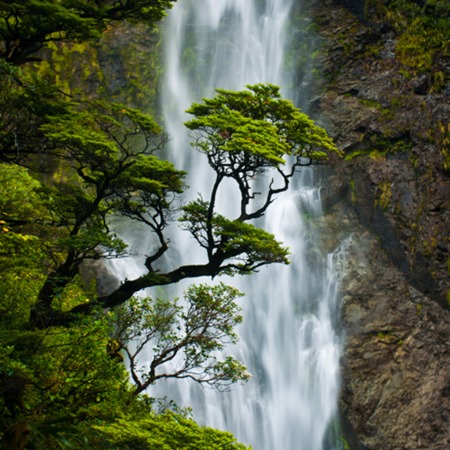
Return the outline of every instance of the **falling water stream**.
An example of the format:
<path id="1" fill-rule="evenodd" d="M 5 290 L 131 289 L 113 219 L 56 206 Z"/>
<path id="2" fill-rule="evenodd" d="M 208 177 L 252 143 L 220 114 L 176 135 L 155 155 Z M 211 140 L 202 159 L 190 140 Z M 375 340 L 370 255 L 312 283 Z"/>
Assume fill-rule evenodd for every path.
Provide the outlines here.
<path id="1" fill-rule="evenodd" d="M 183 380 L 160 383 L 149 393 L 173 398 L 179 405 L 192 407 L 194 418 L 201 423 L 233 432 L 240 441 L 252 446 L 254 450 L 319 450 L 340 448 L 330 437 L 329 430 L 336 415 L 339 380 L 339 362 L 340 344 L 335 325 L 338 309 L 339 272 L 336 267 L 341 253 L 325 256 L 315 249 L 315 232 L 309 219 L 321 215 L 320 182 L 314 168 L 303 168 L 290 190 L 277 199 L 260 225 L 290 247 L 292 264 L 288 266 L 262 268 L 258 274 L 228 280 L 246 294 L 242 302 L 244 322 L 238 329 L 240 343 L 230 351 L 248 367 L 253 379 L 243 386 L 233 386 L 229 392 L 217 392 Z M 164 31 L 165 79 L 161 101 L 166 130 L 171 139 L 168 155 L 177 166 L 190 174 L 188 181 L 192 195 L 207 193 L 213 178 L 211 170 L 200 154 L 192 150 L 182 123 L 190 118 L 184 112 L 193 102 L 214 94 L 214 87 L 241 90 L 248 84 L 266 82 L 280 85 L 284 96 L 294 97 L 285 87 L 294 85 L 294 75 L 286 69 L 286 48 L 298 0 L 180 0 L 169 13 Z M 171 256 L 174 264 L 203 262 L 203 255 L 186 232 L 181 231 L 170 239 L 176 250 Z M 220 210 L 229 217 L 234 217 L 234 191 L 222 192 Z"/>

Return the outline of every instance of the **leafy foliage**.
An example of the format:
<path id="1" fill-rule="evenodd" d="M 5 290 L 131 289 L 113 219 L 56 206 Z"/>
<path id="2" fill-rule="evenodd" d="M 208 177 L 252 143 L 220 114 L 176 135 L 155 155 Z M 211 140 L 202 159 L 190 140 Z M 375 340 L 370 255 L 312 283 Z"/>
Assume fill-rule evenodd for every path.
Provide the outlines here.
<path id="1" fill-rule="evenodd" d="M 36 59 L 35 53 L 50 42 L 72 40 L 86 40 L 98 38 L 107 27 L 110 22 L 127 20 L 142 21 L 153 23 L 161 19 L 165 15 L 165 10 L 171 7 L 176 0 L 129 0 L 125 2 L 118 0 L 81 0 L 77 1 L 69 0 L 63 0 L 56 2 L 51 0 L 3 1 L 0 4 L 0 57 L 16 65 L 20 65 Z"/>
<path id="2" fill-rule="evenodd" d="M 0 164 L 0 308 L 0 316 L 11 326 L 18 325 L 28 321 L 29 307 L 34 301 L 36 283 L 43 282 L 45 273 L 42 269 L 45 265 L 48 257 L 48 243 L 45 235 L 45 231 L 39 224 L 46 216 L 46 210 L 43 202 L 38 192 L 41 187 L 40 183 L 31 177 L 26 169 L 16 166 Z"/>
<path id="3" fill-rule="evenodd" d="M 245 274 L 255 270 L 262 265 L 275 262 L 287 264 L 289 251 L 276 240 L 273 235 L 248 223 L 238 220 L 230 220 L 219 214 L 215 214 L 209 219 L 210 204 L 201 200 L 196 200 L 183 208 L 184 213 L 180 220 L 186 229 L 191 232 L 197 242 L 210 253 L 212 249 L 217 249 L 216 252 L 228 255 L 229 259 L 223 269 L 228 275 Z"/>
<path id="4" fill-rule="evenodd" d="M 247 85 L 247 90 L 237 92 L 217 89 L 217 95 L 212 99 L 204 99 L 203 104 L 194 104 L 186 111 L 196 117 L 185 124 L 188 128 L 198 132 L 194 146 L 207 154 L 209 162 L 215 170 L 222 170 L 225 176 L 234 176 L 234 168 L 239 168 L 241 172 L 253 170 L 257 173 L 267 167 L 276 167 L 285 164 L 284 155 L 290 155 L 308 159 L 302 165 L 327 158 L 326 152 L 317 150 L 321 148 L 332 152 L 337 150 L 324 130 L 314 124 L 312 120 L 298 110 L 290 101 L 282 99 L 278 87 L 270 84 Z"/>
<path id="5" fill-rule="evenodd" d="M 235 299 L 243 295 L 230 286 L 220 284 L 216 286 L 201 285 L 191 286 L 186 293 L 184 305 L 176 301 L 149 298 L 131 300 L 119 309 L 115 337 L 118 349 L 122 349 L 127 357 L 132 377 L 137 387 L 135 392 L 140 393 L 160 379 L 177 378 L 189 378 L 203 384 L 207 384 L 220 389 L 238 381 L 245 381 L 250 377 L 243 365 L 230 356 L 223 361 L 218 360 L 215 352 L 223 349 L 225 345 L 236 343 L 238 338 L 233 328 L 242 321 Z M 144 363 L 139 360 L 143 348 L 153 347 L 150 360 Z"/>
<path id="6" fill-rule="evenodd" d="M 77 274 L 80 266 L 85 260 L 118 256 L 126 252 L 123 242 L 109 230 L 114 216 L 122 215 L 145 224 L 155 237 L 153 253 L 147 255 L 145 263 L 148 272 L 135 280 L 125 280 L 117 290 L 93 302 L 76 305 L 71 312 L 87 312 L 97 304 L 104 307 L 114 307 L 131 298 L 134 293 L 147 287 L 175 282 L 183 278 L 224 274 L 247 274 L 267 264 L 287 262 L 288 251 L 269 234 L 247 222 L 262 216 L 278 194 L 286 190 L 298 167 L 325 159 L 328 152 L 337 151 L 325 132 L 289 102 L 280 98 L 278 86 L 257 84 L 242 92 L 219 91 L 217 96 L 191 108 L 190 112 L 197 116 L 186 125 L 198 134 L 194 145 L 205 153 L 216 177 L 209 201 L 197 200 L 183 208 L 182 224 L 207 251 L 205 264 L 181 266 L 160 274 L 155 267 L 170 246 L 166 231 L 180 207 L 179 196 L 184 190 L 184 172 L 177 170 L 172 164 L 157 157 L 156 153 L 163 148 L 166 137 L 157 124 L 150 117 L 135 109 L 103 101 L 77 102 L 59 98 L 55 91 L 42 90 L 38 82 L 38 96 L 33 98 L 34 103 L 42 97 L 41 114 L 35 118 L 38 126 L 35 134 L 44 155 L 62 168 L 65 177 L 45 186 L 46 205 L 54 227 L 58 230 L 56 245 L 62 259 L 49 274 L 39 294 L 38 302 L 32 314 L 34 322 L 41 325 L 66 323 L 68 319 L 54 308 L 54 298 Z M 215 212 L 219 187 L 226 178 L 236 182 L 241 195 L 239 216 L 233 220 Z M 254 191 L 254 178 L 271 173 L 275 176 L 264 194 Z M 36 167 L 31 146 L 21 161 Z M 7 133 L 10 137 L 20 129 L 12 121 Z M 19 88 L 19 94 L 28 100 L 28 91 Z M 7 156 L 13 152 L 5 149 Z"/>
<path id="7" fill-rule="evenodd" d="M 167 377 L 187 377 L 217 387 L 248 379 L 248 375 L 243 365 L 231 357 L 220 360 L 212 353 L 237 340 L 233 327 L 242 320 L 235 299 L 242 294 L 226 285 L 192 287 L 186 294 L 186 307 L 182 308 L 179 303 L 156 299 L 132 300 L 116 312 L 106 314 L 99 310 L 68 325 L 29 330 L 30 313 L 45 279 L 51 244 L 48 239 L 48 228 L 52 229 L 49 211 L 67 211 L 66 221 L 70 222 L 71 201 L 76 195 L 70 196 L 56 208 L 58 190 L 54 192 L 49 206 L 48 191 L 22 167 L 16 165 L 0 164 L 0 217 L 4 218 L 0 238 L 0 376 L 1 382 L 0 397 L 2 446 L 6 448 L 73 448 L 88 449 L 105 448 L 105 441 L 114 448 L 177 448 L 181 444 L 197 448 L 243 448 L 230 434 L 199 426 L 191 419 L 168 411 L 163 415 L 156 413 L 152 402 L 142 391 L 159 379 Z M 89 301 L 85 289 L 76 278 L 54 291 L 54 306 L 63 312 Z M 157 339 L 152 369 L 155 375 L 144 373 L 139 377 L 141 367 L 137 366 L 142 348 L 152 337 Z M 155 372 L 176 353 L 184 355 L 184 366 L 175 373 Z M 65 244 L 65 249 L 84 250 L 83 234 L 78 234 L 79 241 Z M 132 379 L 131 385 L 120 352 L 130 355 Z M 161 195 L 169 181 L 152 186 L 151 192 Z M 129 175 L 140 182 L 139 171 Z M 81 197 L 84 191 L 78 186 L 75 192 Z M 140 338 L 140 345 L 135 349 L 133 341 Z M 64 237 L 56 240 L 63 248 Z M 123 432 L 115 435 L 118 426 Z M 163 174 L 170 178 L 170 171 Z"/>
<path id="8" fill-rule="evenodd" d="M 261 217 L 276 195 L 288 188 L 290 180 L 298 167 L 327 159 L 327 153 L 338 151 L 324 130 L 316 125 L 289 101 L 281 98 L 279 87 L 269 84 L 258 84 L 251 86 L 247 86 L 247 90 L 237 92 L 217 89 L 217 95 L 211 99 L 204 99 L 203 104 L 193 104 L 187 112 L 196 117 L 185 124 L 190 130 L 194 131 L 194 147 L 206 155 L 209 163 L 216 173 L 216 181 L 210 202 L 209 218 L 213 218 L 211 212 L 214 207 L 219 186 L 225 178 L 232 179 L 237 185 L 241 194 L 241 212 L 238 220 L 242 221 Z M 255 177 L 269 175 L 273 177 L 266 194 L 254 191 Z M 249 212 L 250 202 L 258 196 L 262 196 L 260 202 L 261 206 Z"/>
<path id="9" fill-rule="evenodd" d="M 1 385 L 0 406 L 2 413 L 0 428 L 3 432 L 2 445 L 6 448 L 24 448 L 17 446 L 17 437 L 21 435 L 29 448 L 57 448 L 104 449 L 107 442 L 108 448 L 179 448 L 184 445 L 200 448 L 243 448 L 230 434 L 199 426 L 189 418 L 167 411 L 161 415 L 154 410 L 153 403 L 146 395 L 136 395 L 137 386 L 130 385 L 128 375 L 122 362 L 111 349 L 111 332 L 115 322 L 114 315 L 106 315 L 99 313 L 97 317 L 89 317 L 72 324 L 70 328 L 54 327 L 50 329 L 31 331 L 20 327 L 14 327 L 2 320 L 0 324 L 0 371 Z M 71 296 L 77 296 L 76 302 L 80 301 L 83 295 L 78 289 L 66 290 L 63 301 L 71 303 Z M 14 312 L 20 314 L 23 305 L 18 305 Z M 155 320 L 162 321 L 159 317 L 153 316 Z M 211 336 L 211 347 L 215 345 Z"/>
<path id="10" fill-rule="evenodd" d="M 182 443 L 184 450 L 246 450 L 245 446 L 238 443 L 230 433 L 217 431 L 211 428 L 202 428 L 187 418 L 168 412 L 163 415 L 133 422 L 121 419 L 108 426 L 95 427 L 104 434 L 109 442 L 119 444 L 121 449 L 153 449 L 170 450 L 176 448 Z"/>

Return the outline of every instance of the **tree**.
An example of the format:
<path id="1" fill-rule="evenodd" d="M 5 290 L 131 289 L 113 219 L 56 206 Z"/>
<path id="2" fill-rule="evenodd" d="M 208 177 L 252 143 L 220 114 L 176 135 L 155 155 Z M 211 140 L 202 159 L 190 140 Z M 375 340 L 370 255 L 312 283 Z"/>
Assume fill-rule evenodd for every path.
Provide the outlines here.
<path id="1" fill-rule="evenodd" d="M 17 450 L 24 448 L 104 448 L 105 438 L 112 448 L 243 448 L 228 434 L 198 427 L 193 421 L 177 414 L 156 414 L 154 402 L 144 392 L 149 386 L 163 378 L 187 378 L 219 388 L 249 378 L 244 366 L 233 358 L 217 359 L 216 351 L 237 340 L 233 327 L 242 320 L 235 300 L 241 293 L 225 285 L 190 287 L 183 302 L 158 299 L 136 299 L 132 296 L 145 288 L 203 276 L 249 274 L 270 263 L 288 263 L 288 251 L 274 236 L 257 227 L 254 220 L 263 216 L 278 194 L 286 190 L 298 167 L 325 159 L 335 149 L 325 132 L 281 96 L 276 86 L 259 84 L 238 92 L 218 90 L 216 96 L 190 108 L 193 119 L 185 125 L 194 133 L 194 147 L 205 155 L 216 178 L 210 196 L 182 205 L 185 173 L 158 156 L 168 138 L 151 117 L 123 104 L 68 96 L 56 85 L 48 84 L 34 66 L 20 67 L 40 58 L 39 52 L 50 43 L 97 39 L 113 22 L 122 20 L 155 22 L 175 2 L 170 0 L 53 0 L 0 1 L 0 160 L 0 243 L 0 395 L 2 447 Z M 123 280 L 115 291 L 101 297 L 81 281 L 79 274 L 82 263 L 126 255 L 126 246 L 114 232 L 114 219 L 122 215 L 143 225 L 153 237 L 153 246 L 144 262 L 146 273 L 133 280 Z M 171 245 L 166 229 L 177 224 L 191 234 L 205 253 L 204 262 L 160 269 L 158 264 Z M 223 181 L 234 181 L 240 193 L 238 216 L 228 218 L 216 211 Z M 139 361 L 140 351 L 148 343 L 154 350 L 148 371 Z M 260 177 L 272 179 L 265 191 L 253 188 Z M 118 355 L 125 354 L 130 362 L 131 382 Z M 177 359 L 178 370 L 170 370 L 166 364 Z M 134 350 L 130 340 L 139 340 Z"/>
<path id="2" fill-rule="evenodd" d="M 132 300 L 114 312 L 93 311 L 88 315 L 70 323 L 68 327 L 54 326 L 44 329 L 29 329 L 29 315 L 44 279 L 51 246 L 45 227 L 46 209 L 40 194 L 43 185 L 30 176 L 27 170 L 16 165 L 0 164 L 0 408 L 2 412 L 0 420 L 0 448 L 19 450 L 26 448 L 103 448 L 106 440 L 111 447 L 132 448 L 137 439 L 140 448 L 165 448 L 169 441 L 172 448 L 179 448 L 192 440 L 193 449 L 201 441 L 204 449 L 216 443 L 216 448 L 243 448 L 230 434 L 199 426 L 186 416 L 167 411 L 162 416 L 143 390 L 161 378 L 188 376 L 210 385 L 231 383 L 248 377 L 244 367 L 232 358 L 220 361 L 210 353 L 237 339 L 233 326 L 242 320 L 234 300 L 239 294 L 237 290 L 222 285 L 212 288 L 206 286 L 192 287 L 187 294 L 188 309 L 184 309 L 175 301 L 154 299 Z M 65 311 L 87 300 L 85 287 L 75 277 L 54 299 L 55 307 Z M 153 337 L 157 339 L 155 357 L 152 364 L 153 373 L 143 373 L 137 359 L 140 349 Z M 185 373 L 159 372 L 161 364 L 177 354 L 185 355 Z M 117 351 L 130 354 L 132 382 Z M 140 336 L 142 340 L 138 349 L 131 354 L 132 341 Z M 125 432 L 116 434 L 120 426 Z M 35 225 L 42 221 L 43 228 Z"/>
<path id="3" fill-rule="evenodd" d="M 278 87 L 270 84 L 259 84 L 252 86 L 247 86 L 248 90 L 237 92 L 218 89 L 216 97 L 204 100 L 203 104 L 193 104 L 187 112 L 197 117 L 186 123 L 187 127 L 195 132 L 194 147 L 204 154 L 215 173 L 215 180 L 208 203 L 200 200 L 186 206 L 184 220 L 187 228 L 201 246 L 206 249 L 210 260 L 229 252 L 227 259 L 234 253 L 241 254 L 244 245 L 254 246 L 258 237 L 265 244 L 272 241 L 247 222 L 262 217 L 274 199 L 276 195 L 288 189 L 290 181 L 298 167 L 327 159 L 327 152 L 338 151 L 327 134 L 289 101 L 282 99 Z M 230 221 L 215 213 L 218 192 L 222 182 L 228 178 L 236 183 L 240 193 L 240 212 L 236 220 Z M 252 271 L 260 265 L 266 264 L 272 255 L 274 262 L 285 262 L 283 253 L 271 246 L 262 261 L 254 260 L 248 254 L 248 259 L 236 266 L 229 266 L 232 271 Z M 265 192 L 259 192 L 265 187 L 255 180 L 267 174 L 272 178 Z M 256 253 L 260 255 L 264 251 L 261 246 Z"/>
<path id="4" fill-rule="evenodd" d="M 246 381 L 250 376 L 243 365 L 230 356 L 220 362 L 214 354 L 230 343 L 236 343 L 238 339 L 234 329 L 237 324 L 242 322 L 242 317 L 239 313 L 240 309 L 234 300 L 242 294 L 234 288 L 221 284 L 216 286 L 200 285 L 190 287 L 186 293 L 184 303 L 161 299 L 134 299 L 119 307 L 116 325 L 116 331 L 114 337 L 117 351 L 122 350 L 126 356 L 131 375 L 136 387 L 135 393 L 139 394 L 159 380 L 173 378 L 188 378 L 202 384 L 206 384 L 220 389 L 238 381 Z M 140 362 L 141 351 L 152 346 L 150 361 Z M 172 366 L 168 365 L 173 361 L 177 363 Z"/>
<path id="5" fill-rule="evenodd" d="M 40 293 L 33 317 L 34 323 L 41 326 L 66 322 L 70 313 L 87 313 L 95 307 L 109 308 L 120 305 L 144 288 L 175 283 L 182 279 L 225 274 L 249 274 L 267 264 L 288 262 L 288 250 L 271 235 L 249 222 L 263 216 L 277 194 L 286 190 L 298 167 L 325 159 L 328 152 L 337 151 L 324 130 L 317 126 L 290 102 L 282 99 L 276 86 L 259 84 L 240 92 L 218 90 L 217 96 L 193 107 L 188 111 L 196 117 L 185 125 L 196 133 L 194 146 L 206 155 L 216 177 L 209 200 L 200 198 L 181 208 L 181 224 L 205 250 L 205 263 L 174 267 L 165 272 L 158 271 L 156 263 L 170 247 L 165 228 L 173 222 L 177 208 L 177 196 L 182 193 L 184 173 L 175 169 L 173 165 L 156 157 L 155 153 L 163 147 L 165 136 L 151 118 L 135 110 L 120 105 L 97 102 L 90 107 L 76 105 L 69 108 L 68 114 L 48 115 L 40 127 L 50 148 L 49 153 L 66 164 L 66 170 L 73 170 L 73 182 L 51 187 L 48 195 L 53 201 L 48 205 L 55 225 L 66 230 L 65 236 L 58 241 L 65 258 L 48 277 Z M 121 253 L 123 248 L 119 239 L 110 232 L 110 221 L 113 215 L 122 215 L 146 225 L 155 238 L 154 251 L 145 260 L 146 273 L 133 280 L 125 280 L 114 292 L 77 306 L 67 313 L 55 310 L 52 304 L 55 297 L 77 273 L 82 261 Z M 241 194 L 239 216 L 233 219 L 216 213 L 220 185 L 228 178 L 236 183 Z M 273 176 L 266 192 L 261 194 L 254 191 L 254 179 Z"/>
<path id="6" fill-rule="evenodd" d="M 0 318 L 12 327 L 21 326 L 28 322 L 30 306 L 35 303 L 36 288 L 45 278 L 45 272 L 41 269 L 45 266 L 48 256 L 48 242 L 40 223 L 45 217 L 46 209 L 37 191 L 43 186 L 38 181 L 31 177 L 26 169 L 15 165 L 0 164 Z"/>
<path id="7" fill-rule="evenodd" d="M 19 325 L 27 320 L 22 303 L 18 301 L 8 307 L 15 312 L 15 323 L 11 324 L 4 316 L 0 316 L 0 406 L 2 413 L 0 420 L 0 449 L 21 450 L 25 448 L 62 448 L 95 449 L 114 448 L 127 449 L 181 448 L 204 449 L 216 448 L 245 449 L 231 434 L 199 426 L 184 413 L 170 404 L 161 410 L 153 399 L 142 393 L 142 385 L 133 385 L 121 361 L 110 351 L 113 343 L 111 332 L 117 324 L 123 324 L 123 316 L 116 322 L 114 313 L 91 315 L 71 324 L 70 328 L 54 327 L 44 330 L 29 330 Z M 145 309 L 145 303 L 139 306 L 138 314 L 147 316 L 142 325 L 149 325 L 148 321 L 160 331 L 167 325 L 166 319 L 170 314 L 164 315 L 157 303 L 149 302 L 150 310 Z M 59 300 L 64 302 L 79 301 L 84 298 L 82 290 L 73 284 Z M 218 346 L 207 332 L 199 335 L 198 344 L 206 353 Z M 186 329 L 190 329 L 193 342 L 187 349 L 193 358 L 195 344 L 193 319 L 190 324 L 186 324 Z M 157 342 L 161 348 L 173 338 L 166 334 Z M 128 317 L 132 330 L 137 329 L 132 317 Z M 230 322 L 223 327 L 228 332 L 232 326 Z M 213 315 L 200 306 L 199 312 Z M 200 343 L 200 336 L 205 336 L 205 343 Z M 127 337 L 133 337 L 133 333 L 129 331 Z M 4 305 L 0 297 L 0 309 Z"/>
<path id="8" fill-rule="evenodd" d="M 31 61 L 40 60 L 35 54 L 51 42 L 58 42 L 97 39 L 111 22 L 127 20 L 153 23 L 160 20 L 165 15 L 165 10 L 172 7 L 176 0 L 127 0 L 126 2 L 118 0 L 63 0 L 59 1 L 49 0 L 29 0 L 25 1 L 4 0 L 0 2 L 0 57 L 6 61 L 15 65 L 21 65 Z"/>

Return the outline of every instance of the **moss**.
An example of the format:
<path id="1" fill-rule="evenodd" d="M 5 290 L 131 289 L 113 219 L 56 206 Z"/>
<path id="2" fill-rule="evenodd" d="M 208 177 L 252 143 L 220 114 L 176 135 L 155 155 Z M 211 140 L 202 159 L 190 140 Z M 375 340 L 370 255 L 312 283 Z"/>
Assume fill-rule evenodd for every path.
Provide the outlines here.
<path id="1" fill-rule="evenodd" d="M 53 84 L 57 85 L 62 92 L 79 98 L 88 99 L 106 97 L 113 101 L 117 101 L 155 115 L 158 86 L 160 75 L 162 70 L 159 57 L 160 38 L 157 29 L 144 24 L 134 24 L 124 23 L 119 25 L 110 26 L 97 43 L 82 42 L 74 43 L 50 43 L 44 54 L 44 60 L 33 66 L 32 70 Z"/>
<path id="2" fill-rule="evenodd" d="M 419 302 L 416 306 L 416 311 L 418 318 L 422 318 L 423 314 L 423 305 L 420 303 Z"/>
<path id="3" fill-rule="evenodd" d="M 49 44 L 46 53 L 46 58 L 41 62 L 33 66 L 32 70 L 53 84 L 57 85 L 60 90 L 68 95 L 87 94 L 86 86 L 92 85 L 95 91 L 105 81 L 98 62 L 98 55 L 96 49 L 88 43 L 61 43 L 57 44 L 53 42 Z"/>
<path id="4" fill-rule="evenodd" d="M 355 183 L 356 182 L 352 179 L 349 184 L 350 184 L 351 196 L 351 201 L 352 203 L 356 203 L 357 199 L 356 188 Z"/>
<path id="5" fill-rule="evenodd" d="M 351 450 L 351 448 L 349 443 L 346 438 L 345 438 L 342 434 L 340 438 L 341 440 L 342 450 Z"/>
<path id="6" fill-rule="evenodd" d="M 387 180 L 382 181 L 378 186 L 379 193 L 377 198 L 375 201 L 375 206 L 378 206 L 383 209 L 387 209 L 391 201 L 392 195 L 392 185 L 391 181 Z"/>
<path id="7" fill-rule="evenodd" d="M 360 149 L 353 152 L 349 153 L 345 155 L 344 160 L 349 161 L 359 157 L 368 157 L 374 160 L 384 160 L 386 157 L 387 150 L 385 149 L 384 151 L 380 151 L 376 149 L 366 150 L 365 150 Z"/>
<path id="8" fill-rule="evenodd" d="M 375 108 L 381 111 L 382 107 L 381 103 L 375 100 L 371 99 L 358 99 L 362 104 L 368 107 Z"/>
<path id="9" fill-rule="evenodd" d="M 356 151 L 346 154 L 344 158 L 345 161 L 349 161 L 362 156 L 367 156 L 367 151 L 363 150 L 356 150 Z M 352 179 L 353 183 L 354 185 L 354 181 Z"/>
<path id="10" fill-rule="evenodd" d="M 401 347 L 404 343 L 404 340 L 397 335 L 391 331 L 379 331 L 372 334 L 375 339 L 379 342 L 381 342 L 385 344 L 393 344 L 397 346 L 397 347 Z"/>
<path id="11" fill-rule="evenodd" d="M 386 159 L 386 155 L 387 151 L 388 150 L 380 151 L 376 149 L 375 150 L 371 150 L 369 154 L 368 155 L 371 159 L 379 161 L 381 160 L 385 160 Z"/>
<path id="12" fill-rule="evenodd" d="M 445 87 L 446 86 L 447 78 L 446 74 L 442 71 L 434 71 L 433 74 L 432 79 L 433 77 L 433 83 L 431 89 L 430 88 L 431 93 L 438 92 L 442 91 Z"/>
<path id="13" fill-rule="evenodd" d="M 389 2 L 381 2 L 377 0 L 370 0 L 366 2 L 372 21 L 387 22 L 393 27 L 397 34 L 397 42 L 395 50 L 397 59 L 405 66 L 404 70 L 411 74 L 430 72 L 437 58 L 443 56 L 447 58 L 450 54 L 450 5 L 447 0 L 429 0 L 422 6 L 417 2 L 406 0 L 393 0 Z M 436 80 L 439 86 L 440 80 Z"/>
<path id="14" fill-rule="evenodd" d="M 392 121 L 393 120 L 395 116 L 395 112 L 393 109 L 389 108 L 383 108 L 381 111 L 380 117 L 381 121 L 388 122 Z"/>
<path id="15" fill-rule="evenodd" d="M 390 138 L 386 135 L 373 134 L 366 139 L 367 143 L 371 147 L 368 149 L 359 149 L 347 154 L 344 159 L 348 161 L 358 157 L 368 157 L 374 160 L 381 160 L 385 159 L 387 154 L 404 153 L 410 153 L 413 147 L 413 141 L 407 136 L 395 139 Z"/>
<path id="16" fill-rule="evenodd" d="M 413 77 L 414 79 L 414 74 L 410 69 L 406 68 L 402 68 L 400 69 L 399 70 L 399 74 L 405 78 L 407 80 L 411 80 Z"/>
<path id="17" fill-rule="evenodd" d="M 439 149 L 442 155 L 443 161 L 443 168 L 445 172 L 450 172 L 450 124 L 445 124 L 441 122 L 438 122 L 435 129 L 434 134 L 434 141 Z"/>
<path id="18" fill-rule="evenodd" d="M 392 338 L 392 333 L 389 331 L 379 331 L 377 334 L 377 338 L 381 340 L 385 340 L 390 341 Z"/>
<path id="19" fill-rule="evenodd" d="M 432 236 L 428 239 L 423 241 L 422 246 L 423 244 L 423 253 L 425 256 L 429 256 L 433 255 L 435 251 L 438 244 L 438 240 L 436 236 Z"/>
<path id="20" fill-rule="evenodd" d="M 379 58 L 383 49 L 383 45 L 382 42 L 378 42 L 380 43 L 371 44 L 366 47 L 366 50 L 363 56 L 363 58 L 371 58 L 369 57 Z"/>
<path id="21" fill-rule="evenodd" d="M 414 69 L 419 72 L 423 72 L 431 68 L 433 60 L 433 54 L 431 50 L 426 47 L 426 37 L 411 33 L 406 33 L 401 36 L 396 45 L 396 55 L 399 61 L 405 65 Z"/>

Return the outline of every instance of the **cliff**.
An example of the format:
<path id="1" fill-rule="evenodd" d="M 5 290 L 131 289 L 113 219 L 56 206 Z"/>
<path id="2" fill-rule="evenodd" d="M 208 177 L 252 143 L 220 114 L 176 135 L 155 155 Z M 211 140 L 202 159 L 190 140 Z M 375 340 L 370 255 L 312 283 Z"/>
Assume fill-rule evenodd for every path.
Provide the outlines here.
<path id="1" fill-rule="evenodd" d="M 447 44 L 439 45 L 439 28 L 430 29 L 431 19 L 440 26 L 448 23 L 448 6 L 437 1 L 429 23 L 424 21 L 430 11 L 411 2 L 402 2 L 422 12 L 422 16 L 406 17 L 383 2 L 363 8 L 363 1 L 345 5 L 329 2 L 314 13 L 324 45 L 321 67 L 326 79 L 314 88 L 319 93 L 312 101 L 312 114 L 321 119 L 339 147 L 345 151 L 344 161 L 335 161 L 325 197 L 326 218 L 337 234 L 352 233 L 347 272 L 343 282 L 342 317 L 345 335 L 341 405 L 345 435 L 350 449 L 450 449 L 450 378 L 450 351 L 448 340 L 450 333 L 450 232 L 450 101 L 450 59 Z M 428 40 L 421 41 L 421 34 L 429 35 Z"/>

